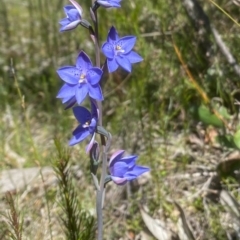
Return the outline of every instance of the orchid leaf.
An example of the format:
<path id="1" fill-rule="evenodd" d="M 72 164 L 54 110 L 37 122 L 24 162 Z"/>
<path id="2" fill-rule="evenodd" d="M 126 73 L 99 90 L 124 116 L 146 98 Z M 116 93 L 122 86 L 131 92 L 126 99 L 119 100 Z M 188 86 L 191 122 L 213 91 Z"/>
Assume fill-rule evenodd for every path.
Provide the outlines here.
<path id="1" fill-rule="evenodd" d="M 240 149 L 240 129 L 238 129 L 234 135 L 233 137 L 233 141 L 237 149 Z"/>
<path id="2" fill-rule="evenodd" d="M 215 127 L 223 128 L 224 126 L 224 125 L 223 121 L 218 118 L 210 109 L 210 108 L 205 105 L 201 105 L 198 107 L 197 114 L 198 112 L 198 117 L 201 122 L 206 125 L 211 125 Z M 219 113 L 220 115 L 224 117 L 220 112 Z"/>

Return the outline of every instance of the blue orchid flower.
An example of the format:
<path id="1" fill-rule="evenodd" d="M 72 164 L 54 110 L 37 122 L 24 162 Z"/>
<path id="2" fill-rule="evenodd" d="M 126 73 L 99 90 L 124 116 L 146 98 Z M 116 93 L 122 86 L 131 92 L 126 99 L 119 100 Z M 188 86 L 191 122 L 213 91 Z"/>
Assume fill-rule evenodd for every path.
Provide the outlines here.
<path id="1" fill-rule="evenodd" d="M 111 27 L 110 31 L 109 31 L 107 40 L 102 46 L 102 51 L 105 56 L 106 56 L 107 60 L 108 71 L 111 73 L 112 72 L 116 71 L 119 66 L 120 66 L 124 69 L 129 72 L 131 72 L 132 68 L 131 64 L 139 62 L 140 62 L 144 59 L 142 57 L 132 50 L 134 46 L 136 41 L 136 37 L 134 36 L 127 36 L 120 38 L 119 37 L 117 32 L 115 28 Z"/>
<path id="2" fill-rule="evenodd" d="M 69 1 L 74 5 L 68 5 L 64 7 L 64 11 L 67 17 L 61 20 L 59 23 L 61 25 L 60 32 L 67 31 L 71 30 L 75 28 L 81 23 L 82 19 L 82 12 L 83 14 L 82 8 L 76 1 L 72 0 Z"/>
<path id="3" fill-rule="evenodd" d="M 81 51 L 77 58 L 76 62 L 76 66 L 66 66 L 61 68 L 57 70 L 59 76 L 65 83 L 59 91 L 56 98 L 62 98 L 62 103 L 67 104 L 71 103 L 72 104 L 75 100 L 79 104 L 81 104 L 87 95 L 96 100 L 101 101 L 103 100 L 103 97 L 100 85 L 99 84 L 102 74 L 102 69 L 95 67 L 93 67 L 90 59 L 87 54 Z"/>
<path id="4" fill-rule="evenodd" d="M 139 166 L 135 164 L 137 159 L 137 156 L 133 156 L 123 157 L 123 155 L 125 151 L 123 150 L 117 150 L 111 157 L 109 163 L 109 168 L 111 179 L 118 185 L 123 185 L 128 181 L 130 181 L 136 179 L 137 177 L 150 170 L 148 167 Z"/>
<path id="5" fill-rule="evenodd" d="M 89 143 L 86 148 L 86 152 L 89 152 L 92 147 L 94 143 L 97 125 L 99 117 L 99 110 L 97 106 L 97 104 L 95 100 L 91 99 L 91 112 L 87 109 L 86 108 L 81 106 L 77 106 L 73 108 L 73 112 L 75 117 L 78 121 L 80 123 L 78 127 L 73 131 L 73 137 L 69 140 L 69 145 L 72 146 L 80 142 L 81 142 L 89 136 L 91 135 L 91 139 Z"/>

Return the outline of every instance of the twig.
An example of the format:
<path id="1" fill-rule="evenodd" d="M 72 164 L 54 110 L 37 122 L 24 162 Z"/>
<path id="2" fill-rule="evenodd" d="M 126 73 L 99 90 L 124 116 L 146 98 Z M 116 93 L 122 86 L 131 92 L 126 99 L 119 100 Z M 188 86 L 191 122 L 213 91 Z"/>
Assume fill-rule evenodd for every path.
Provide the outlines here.
<path id="1" fill-rule="evenodd" d="M 222 39 L 220 35 L 215 27 L 211 25 L 211 29 L 216 42 L 216 43 L 229 64 L 232 66 L 235 72 L 239 77 L 240 75 L 240 67 L 233 55 L 231 53 L 229 49 Z"/>
<path id="2" fill-rule="evenodd" d="M 204 33 L 204 39 L 205 37 L 204 43 L 207 44 L 207 48 L 210 49 L 211 47 L 211 43 L 207 40 L 205 39 L 209 38 L 209 34 L 212 33 L 214 37 L 216 43 L 223 55 L 226 59 L 228 63 L 232 66 L 235 72 L 239 77 L 240 75 L 240 67 L 230 50 L 222 39 L 216 28 L 210 22 L 209 18 L 200 5 L 197 0 L 183 0 L 183 5 L 188 15 L 194 24 L 197 31 L 201 33 Z M 226 12 L 222 9 L 211 0 L 208 0 L 211 2 L 216 6 L 222 11 L 225 13 Z M 234 21 L 237 25 L 238 23 Z"/>

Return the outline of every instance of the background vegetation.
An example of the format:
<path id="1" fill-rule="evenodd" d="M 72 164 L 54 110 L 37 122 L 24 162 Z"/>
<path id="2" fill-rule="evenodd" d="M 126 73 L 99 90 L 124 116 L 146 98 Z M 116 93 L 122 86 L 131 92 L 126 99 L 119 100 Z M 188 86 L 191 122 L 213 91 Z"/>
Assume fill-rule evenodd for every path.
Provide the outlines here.
<path id="1" fill-rule="evenodd" d="M 235 103 L 239 98 L 240 75 L 234 70 L 240 58 L 239 17 L 239 6 L 230 1 L 217 0 L 216 3 L 227 12 L 224 13 L 211 1 L 198 1 L 200 7 L 208 17 L 208 23 L 202 21 L 201 16 L 191 17 L 184 1 L 142 0 L 129 1 L 123 0 L 121 9 L 99 10 L 100 33 L 101 43 L 105 40 L 109 28 L 114 24 L 120 36 L 137 35 L 136 51 L 145 59 L 142 63 L 134 65 L 132 74 L 128 75 L 122 70 L 104 77 L 103 88 L 105 98 L 104 105 L 104 125 L 113 135 L 113 150 L 117 148 L 126 149 L 129 153 L 139 155 L 139 163 L 151 167 L 151 175 L 122 189 L 111 184 L 106 196 L 105 219 L 105 229 L 106 239 L 145 239 L 154 239 L 149 228 L 144 223 L 143 211 L 139 213 L 139 208 L 148 207 L 149 215 L 161 221 L 166 232 L 173 237 L 164 239 L 183 239 L 180 234 L 181 228 L 189 240 L 191 235 L 187 234 L 186 225 L 191 229 L 193 239 L 240 239 L 239 228 L 239 156 L 238 107 Z M 61 0 L 56 1 L 40 0 L 0 0 L 0 9 L 0 166 L 1 170 L 53 166 L 55 160 L 62 154 L 57 154 L 54 138 L 60 139 L 66 147 L 72 131 L 77 124 L 70 110 L 65 111 L 61 103 L 55 97 L 62 83 L 56 73 L 56 69 L 64 65 L 73 65 L 79 51 L 83 50 L 94 59 L 94 47 L 85 29 L 78 28 L 68 33 L 59 33 L 58 21 L 65 17 L 62 8 L 69 2 Z M 60 218 L 62 209 L 59 204 L 61 192 L 55 184 L 43 185 L 45 181 L 43 177 L 40 185 L 28 185 L 14 196 L 22 216 L 23 239 L 66 239 Z M 81 208 L 94 214 L 95 203 L 94 192 L 89 174 L 88 159 L 84 152 L 84 144 L 70 148 L 70 163 L 82 171 L 81 178 L 74 177 L 73 184 L 80 201 Z M 217 30 L 236 62 L 231 64 L 223 53 L 213 33 L 213 29 Z M 0 224 L 3 239 L 11 239 L 7 229 L 9 225 L 3 218 Z M 79 2 L 84 9 L 84 18 L 90 21 L 88 11 L 92 1 Z M 179 226 L 183 218 L 184 213 L 188 223 Z M 230 15 L 236 22 L 229 18 L 226 13 Z"/>

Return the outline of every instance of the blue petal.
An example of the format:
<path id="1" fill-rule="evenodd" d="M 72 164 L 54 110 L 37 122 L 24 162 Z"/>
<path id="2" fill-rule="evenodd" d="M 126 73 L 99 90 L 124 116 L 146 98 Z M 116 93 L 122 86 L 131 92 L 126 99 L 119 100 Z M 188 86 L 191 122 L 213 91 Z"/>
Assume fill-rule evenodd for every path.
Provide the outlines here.
<path id="1" fill-rule="evenodd" d="M 67 5 L 63 7 L 64 11 L 66 15 L 67 17 L 68 15 L 68 11 L 70 11 L 72 9 L 77 9 L 73 6 L 71 5 Z"/>
<path id="2" fill-rule="evenodd" d="M 122 162 L 117 162 L 110 168 L 110 172 L 112 176 L 120 177 L 124 177 L 126 173 L 128 170 L 128 165 L 126 163 Z"/>
<path id="3" fill-rule="evenodd" d="M 106 8 L 114 7 L 118 8 L 116 7 L 121 7 L 119 3 L 121 0 L 120 1 L 118 0 L 114 0 L 116 1 L 112 0 L 107 0 L 109 1 L 105 0 L 106 1 L 102 0 L 97 0 L 98 4 Z"/>
<path id="4" fill-rule="evenodd" d="M 70 99 L 65 103 L 66 105 L 65 106 L 65 110 L 72 107 L 76 102 L 76 97 L 75 96 Z"/>
<path id="5" fill-rule="evenodd" d="M 68 31 L 73 29 L 76 28 L 81 21 L 79 20 L 75 20 L 77 21 L 73 21 L 71 22 L 67 25 L 60 28 L 60 32 L 64 31 Z"/>
<path id="6" fill-rule="evenodd" d="M 88 153 L 91 149 L 94 143 L 95 139 L 95 132 L 92 136 L 92 137 L 89 143 L 86 147 L 86 153 Z"/>
<path id="7" fill-rule="evenodd" d="M 120 160 L 123 161 L 128 165 L 129 168 L 135 167 L 134 166 L 137 159 L 137 156 L 127 156 L 129 157 L 125 157 Z"/>
<path id="8" fill-rule="evenodd" d="M 111 176 L 111 177 L 115 184 L 116 183 L 118 185 L 123 185 L 128 181 L 124 178 L 116 177 L 115 176 Z"/>
<path id="9" fill-rule="evenodd" d="M 91 121 L 90 125 L 89 126 L 89 131 L 91 134 L 95 134 L 94 133 L 96 129 L 97 123 L 97 119 L 93 118 Z"/>
<path id="10" fill-rule="evenodd" d="M 107 40 L 110 44 L 114 44 L 117 40 L 118 42 L 119 37 L 117 32 L 115 28 L 115 27 L 112 26 L 108 34 L 108 36 Z"/>
<path id="11" fill-rule="evenodd" d="M 88 109 L 84 108 L 86 107 L 79 106 L 77 106 L 73 108 L 73 110 L 74 116 L 75 116 L 79 123 L 84 124 L 89 121 L 91 120 L 91 114 Z"/>
<path id="12" fill-rule="evenodd" d="M 124 37 L 118 40 L 120 41 L 117 42 L 117 46 L 118 44 L 121 48 L 122 49 L 124 50 L 124 54 L 126 54 L 130 52 L 133 48 L 135 44 L 136 41 L 136 37 L 134 36 L 128 36 Z"/>
<path id="13" fill-rule="evenodd" d="M 91 68 L 87 73 L 87 76 L 86 77 L 88 81 L 91 85 L 95 85 L 96 84 L 100 81 L 102 74 L 102 70 L 100 68 L 94 67 L 95 68 Z"/>
<path id="14" fill-rule="evenodd" d="M 90 97 L 96 100 L 101 101 L 104 99 L 103 96 L 101 88 L 99 84 L 93 85 L 88 84 L 88 88 L 89 94 Z"/>
<path id="15" fill-rule="evenodd" d="M 61 27 L 59 31 L 62 32 L 67 31 L 65 29 L 65 25 Z"/>
<path id="16" fill-rule="evenodd" d="M 133 51 L 130 52 L 124 56 L 127 57 L 130 62 L 130 63 L 134 64 L 132 63 L 137 63 L 142 61 L 143 59 L 140 55 Z"/>
<path id="17" fill-rule="evenodd" d="M 107 59 L 107 64 L 109 73 L 116 71 L 119 65 L 117 63 L 115 59 L 115 58 L 111 59 Z"/>
<path id="18" fill-rule="evenodd" d="M 111 43 L 105 42 L 102 46 L 102 51 L 104 55 L 108 58 L 111 58 L 111 60 L 114 56 L 114 47 Z"/>
<path id="19" fill-rule="evenodd" d="M 124 69 L 129 72 L 131 72 L 132 67 L 130 61 L 124 56 L 116 56 L 116 62 Z"/>
<path id="20" fill-rule="evenodd" d="M 60 78 L 67 83 L 72 84 L 76 84 L 74 85 L 78 84 L 78 82 L 80 78 L 80 71 L 75 67 L 70 66 L 66 66 L 64 67 L 63 67 L 57 70 L 57 72 Z"/>
<path id="21" fill-rule="evenodd" d="M 92 118 L 94 118 L 98 119 L 99 117 L 99 111 L 97 103 L 94 99 L 90 99 L 91 103 L 91 112 Z"/>
<path id="22" fill-rule="evenodd" d="M 128 181 L 132 180 L 136 178 L 146 172 L 150 170 L 148 167 L 144 167 L 136 165 L 132 170 L 133 171 L 128 171 L 124 176 Z"/>
<path id="23" fill-rule="evenodd" d="M 69 0 L 74 6 L 77 10 L 79 13 L 81 17 L 83 13 L 82 7 L 77 3 L 77 2 L 73 0 Z"/>
<path id="24" fill-rule="evenodd" d="M 70 22 L 68 18 L 63 18 L 65 19 L 61 19 L 59 22 L 59 23 L 61 26 L 65 26 L 69 24 Z"/>
<path id="25" fill-rule="evenodd" d="M 111 7 L 120 8 L 122 6 L 117 2 L 121 2 L 119 1 L 111 1 Z"/>
<path id="26" fill-rule="evenodd" d="M 109 161 L 109 167 L 111 167 L 118 161 L 120 161 L 125 151 L 123 150 L 117 150 L 117 151 L 113 153 Z"/>
<path id="27" fill-rule="evenodd" d="M 57 95 L 57 98 L 62 98 L 64 99 L 63 103 L 67 102 L 68 101 L 74 96 L 75 96 L 76 87 L 71 85 L 65 84 L 64 84 L 59 91 Z"/>
<path id="28" fill-rule="evenodd" d="M 62 102 L 63 104 L 67 104 L 73 97 L 65 97 L 67 98 L 62 98 Z"/>
<path id="29" fill-rule="evenodd" d="M 80 134 L 75 135 L 70 139 L 69 144 L 71 146 L 72 146 L 82 141 L 87 137 L 90 135 L 89 131 L 83 131 L 79 133 Z"/>
<path id="30" fill-rule="evenodd" d="M 71 22 L 78 20 L 81 22 L 81 18 L 77 10 L 75 9 L 73 9 L 68 12 L 68 17 Z"/>
<path id="31" fill-rule="evenodd" d="M 87 95 L 88 91 L 88 89 L 87 84 L 84 84 L 82 85 L 76 89 L 76 94 L 75 92 L 76 96 L 76 99 L 78 104 L 81 104 Z"/>
<path id="32" fill-rule="evenodd" d="M 74 135 L 78 135 L 83 133 L 87 131 L 88 133 L 89 131 L 88 130 L 88 126 L 87 128 L 82 126 L 82 124 L 78 125 L 78 127 L 71 133 Z"/>
<path id="33" fill-rule="evenodd" d="M 107 8 L 112 7 L 111 3 L 108 2 L 110 1 L 98 0 L 97 3 L 103 7 Z"/>
<path id="34" fill-rule="evenodd" d="M 81 51 L 78 56 L 76 62 L 76 66 L 79 70 L 84 72 L 84 75 L 90 67 L 91 68 L 92 68 L 92 64 L 90 59 L 86 53 L 82 51 Z"/>

